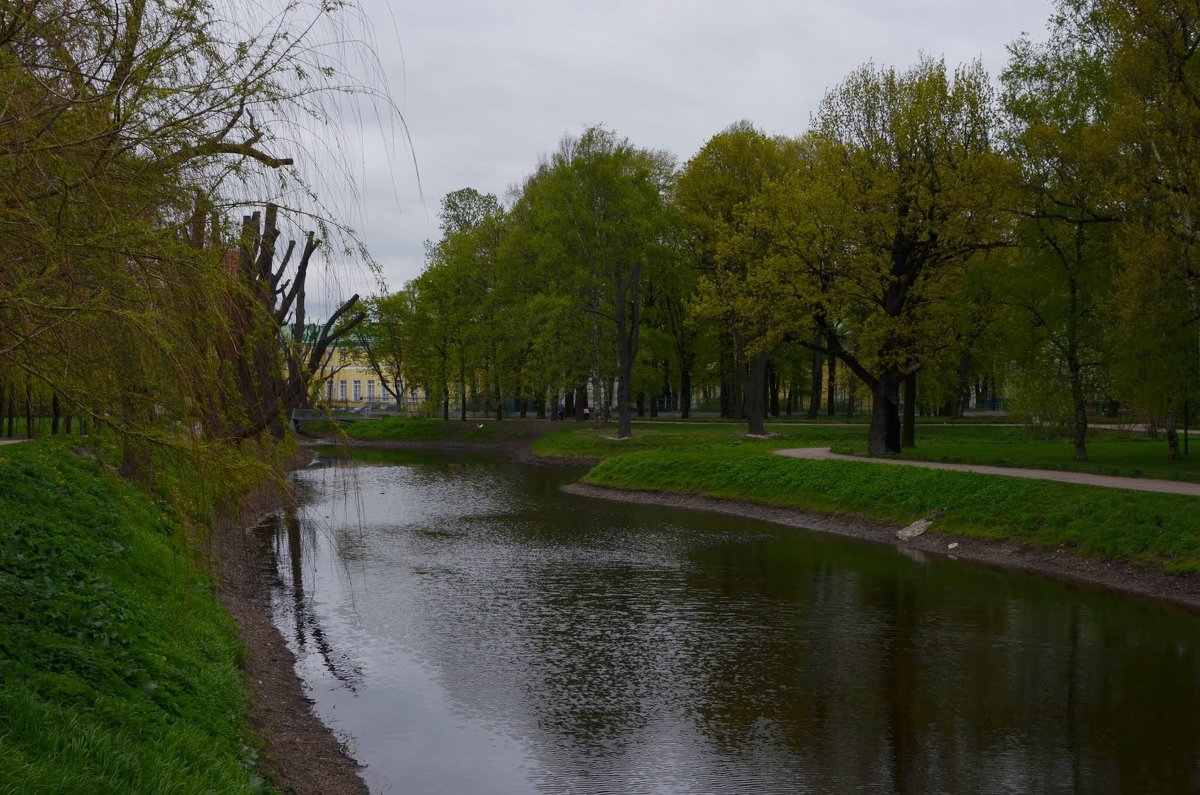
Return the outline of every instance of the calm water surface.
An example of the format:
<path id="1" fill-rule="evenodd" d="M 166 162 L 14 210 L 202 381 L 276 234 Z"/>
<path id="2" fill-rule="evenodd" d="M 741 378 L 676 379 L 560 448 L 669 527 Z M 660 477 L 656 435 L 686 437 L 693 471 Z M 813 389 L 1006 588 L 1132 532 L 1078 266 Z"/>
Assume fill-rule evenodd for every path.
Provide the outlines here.
<path id="1" fill-rule="evenodd" d="M 477 460 L 373 454 L 355 464 L 329 458 L 297 475 L 307 497 L 299 512 L 280 519 L 269 544 L 274 616 L 292 645 L 320 715 L 348 739 L 373 791 L 403 793 L 1200 792 L 1200 618 L 1182 610 L 1058 582 L 903 554 L 894 549 L 741 520 L 577 498 L 557 491 L 576 474 Z"/>

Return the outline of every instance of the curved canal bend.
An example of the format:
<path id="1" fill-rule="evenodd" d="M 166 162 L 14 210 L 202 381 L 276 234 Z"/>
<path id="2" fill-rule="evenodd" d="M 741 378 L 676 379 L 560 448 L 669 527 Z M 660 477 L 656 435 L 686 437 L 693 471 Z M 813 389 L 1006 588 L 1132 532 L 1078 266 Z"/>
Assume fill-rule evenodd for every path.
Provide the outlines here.
<path id="1" fill-rule="evenodd" d="M 273 615 L 292 646 L 320 716 L 347 738 L 373 792 L 537 793 L 894 791 L 915 792 L 1171 792 L 1200 790 L 1200 617 L 1177 608 L 1024 575 L 905 555 L 891 548 L 741 520 L 572 497 L 557 490 L 579 473 L 425 454 L 364 452 L 355 466 L 330 458 L 296 475 L 305 499 L 299 512 L 279 518 L 268 543 Z"/>

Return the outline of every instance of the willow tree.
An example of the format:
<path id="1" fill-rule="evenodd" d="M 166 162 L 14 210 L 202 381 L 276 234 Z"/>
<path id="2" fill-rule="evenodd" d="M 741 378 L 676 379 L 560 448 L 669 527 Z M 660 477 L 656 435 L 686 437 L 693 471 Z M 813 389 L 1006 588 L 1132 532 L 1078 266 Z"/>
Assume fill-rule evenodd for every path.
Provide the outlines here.
<path id="1" fill-rule="evenodd" d="M 221 393 L 237 386 L 223 380 L 218 340 L 229 338 L 233 321 L 223 310 L 228 295 L 251 288 L 238 284 L 221 239 L 236 238 L 219 218 L 230 204 L 264 198 L 281 189 L 277 177 L 304 184 L 289 121 L 301 113 L 319 121 L 327 119 L 320 97 L 354 86 L 338 82 L 315 39 L 321 21 L 338 12 L 334 5 L 291 5 L 270 22 L 218 19 L 218 10 L 202 0 L 88 0 L 66 4 L 18 0 L 0 5 L 0 263 L 0 373 L 42 384 L 74 410 L 134 437 L 168 437 L 181 428 L 225 428 L 229 418 L 208 422 Z M 265 312 L 254 321 L 270 325 Z"/>
<path id="2" fill-rule="evenodd" d="M 1006 162 L 994 151 L 992 139 L 996 112 L 988 79 L 979 63 L 948 73 L 943 62 L 925 58 L 904 72 L 864 65 L 824 97 L 816 117 L 815 133 L 823 142 L 808 195 L 841 230 L 842 246 L 831 259 L 831 283 L 807 288 L 816 325 L 828 333 L 837 322 L 845 335 L 823 333 L 828 349 L 870 388 L 874 402 L 867 447 L 872 454 L 901 451 L 900 385 L 954 341 L 951 303 L 961 300 L 968 266 L 982 254 L 1006 242 L 1007 229 L 1001 209 L 1008 179 Z"/>

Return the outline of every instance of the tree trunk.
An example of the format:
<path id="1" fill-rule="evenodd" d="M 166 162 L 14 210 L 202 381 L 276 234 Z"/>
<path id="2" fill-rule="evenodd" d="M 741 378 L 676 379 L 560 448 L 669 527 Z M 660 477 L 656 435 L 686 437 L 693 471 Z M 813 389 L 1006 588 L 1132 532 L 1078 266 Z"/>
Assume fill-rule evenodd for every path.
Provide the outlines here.
<path id="1" fill-rule="evenodd" d="M 814 419 L 818 418 L 823 388 L 824 359 L 821 352 L 814 350 L 812 354 L 810 396 L 807 412 L 807 419 Z"/>
<path id="2" fill-rule="evenodd" d="M 546 415 L 546 400 L 544 396 L 537 398 L 535 403 L 536 417 L 538 419 L 545 419 Z"/>
<path id="3" fill-rule="evenodd" d="M 644 392 L 637 393 L 636 406 L 637 417 L 641 418 L 645 416 L 646 402 L 646 396 Z"/>
<path id="4" fill-rule="evenodd" d="M 1070 371 L 1070 382 L 1072 398 L 1073 417 L 1072 422 L 1072 436 L 1074 448 L 1074 460 L 1079 461 L 1087 461 L 1086 438 L 1088 422 L 1087 418 L 1085 398 L 1083 389 L 1081 369 L 1075 361 L 1073 356 L 1068 356 L 1068 364 Z"/>
<path id="5" fill-rule="evenodd" d="M 745 367 L 746 373 L 744 392 L 746 401 L 745 410 L 749 435 L 765 436 L 766 378 L 767 356 L 765 352 L 750 357 Z"/>
<path id="6" fill-rule="evenodd" d="M 905 378 L 903 383 L 904 395 L 904 408 L 901 441 L 901 448 L 910 448 L 915 447 L 915 428 L 917 375 L 913 373 Z"/>
<path id="7" fill-rule="evenodd" d="M 768 367 L 768 377 L 769 407 L 770 415 L 775 418 L 780 417 L 780 381 L 778 371 L 776 367 L 772 365 Z"/>
<path id="8" fill-rule="evenodd" d="M 25 387 L 25 412 L 26 422 L 25 435 L 27 439 L 32 439 L 34 430 L 33 421 L 32 398 L 32 389 L 30 381 L 26 380 Z"/>
<path id="9" fill-rule="evenodd" d="M 57 391 L 52 394 L 52 408 L 51 435 L 58 435 L 60 427 L 61 409 Z"/>
<path id="10" fill-rule="evenodd" d="M 828 358 L 828 365 L 829 375 L 826 387 L 827 391 L 826 412 L 827 416 L 835 416 L 835 400 L 836 378 L 836 372 L 837 360 L 832 354 Z"/>
<path id="11" fill-rule="evenodd" d="M 1178 429 L 1178 420 L 1176 411 L 1172 408 L 1167 416 L 1166 437 L 1168 445 L 1168 460 L 1181 460 Z"/>
<path id="12" fill-rule="evenodd" d="M 584 409 L 588 407 L 588 398 L 586 385 L 581 385 L 576 387 L 575 396 L 575 418 L 577 422 L 581 422 L 585 421 L 584 413 Z"/>
<path id="13" fill-rule="evenodd" d="M 952 418 L 957 419 L 963 418 L 969 401 L 970 389 L 969 379 L 970 365 L 970 352 L 965 350 L 960 358 L 958 373 L 958 399 L 954 405 Z"/>
<path id="14" fill-rule="evenodd" d="M 901 451 L 900 443 L 899 393 L 901 378 L 900 374 L 894 371 L 883 373 L 872 389 L 872 418 L 868 435 L 868 452 L 873 455 L 886 454 L 896 454 Z"/>
<path id="15" fill-rule="evenodd" d="M 463 423 L 467 423 L 467 365 L 462 348 L 458 348 L 458 417 Z M 446 384 L 446 405 L 450 405 L 450 384 Z"/>
<path id="16" fill-rule="evenodd" d="M 721 356 L 720 360 L 721 392 L 720 398 L 721 416 L 728 419 L 736 419 L 742 417 L 743 397 L 740 386 L 744 379 L 742 358 L 736 334 L 721 334 Z"/>
<path id="17" fill-rule="evenodd" d="M 679 401 L 680 419 L 686 419 L 690 418 L 690 408 L 692 392 L 692 375 L 690 367 L 683 367 L 681 371 L 680 382 Z"/>
<path id="18" fill-rule="evenodd" d="M 847 392 L 847 405 L 846 416 L 850 418 L 854 417 L 856 414 L 856 390 L 853 383 Z"/>

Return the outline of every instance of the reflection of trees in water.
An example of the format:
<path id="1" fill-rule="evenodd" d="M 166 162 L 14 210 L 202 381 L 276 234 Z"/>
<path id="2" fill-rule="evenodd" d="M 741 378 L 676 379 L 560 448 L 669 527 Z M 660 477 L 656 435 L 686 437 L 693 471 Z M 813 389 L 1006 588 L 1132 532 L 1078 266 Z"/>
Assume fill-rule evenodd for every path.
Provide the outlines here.
<path id="1" fill-rule="evenodd" d="M 687 519 L 688 530 L 662 530 L 661 513 L 646 518 L 626 507 L 576 509 L 551 489 L 525 488 L 526 473 L 444 467 L 405 493 L 419 522 L 396 528 L 384 547 L 361 548 L 312 524 L 281 517 L 275 536 L 296 624 L 296 642 L 350 689 L 361 686 L 361 674 L 331 649 L 308 601 L 301 564 L 315 539 L 349 555 L 396 563 L 394 584 L 371 580 L 377 602 L 399 583 L 406 599 L 386 612 L 464 715 L 517 740 L 536 761 L 538 785 L 548 789 L 735 791 L 1089 791 L 1199 791 L 1200 718 L 1192 708 L 1200 694 L 1200 670 L 1193 618 L 1134 601 L 934 559 L 920 567 L 888 550 L 843 542 L 799 543 L 790 534 L 766 532 L 753 539 L 708 529 L 705 518 Z M 426 517 L 419 500 L 437 502 Z"/>
<path id="2" fill-rule="evenodd" d="M 288 508 L 275 518 L 275 530 L 273 534 L 262 534 L 263 544 L 261 560 L 268 561 L 282 591 L 289 594 L 294 636 L 299 658 L 308 652 L 310 644 L 331 676 L 352 692 L 356 692 L 362 681 L 362 669 L 353 663 L 348 650 L 336 650 L 328 640 L 319 618 L 312 609 L 305 592 L 304 575 L 305 545 L 301 534 L 302 523 L 296 508 Z M 290 581 L 286 581 L 280 574 L 279 557 L 285 544 Z"/>
<path id="3" fill-rule="evenodd" d="M 693 568 L 688 590 L 713 594 L 712 604 L 724 603 L 726 633 L 700 670 L 707 679 L 699 697 L 698 725 L 718 749 L 741 754 L 766 725 L 787 751 L 765 761 L 780 775 L 799 774 L 803 783 L 821 788 L 881 787 L 898 791 L 1195 791 L 1199 774 L 1200 720 L 1190 706 L 1200 691 L 1197 646 L 1162 648 L 1163 639 L 1185 637 L 1172 611 L 1106 594 L 1084 594 L 1054 582 L 1025 580 L 986 570 L 953 568 L 943 562 L 921 569 L 881 556 L 864 556 L 854 568 L 789 552 L 789 546 L 736 545 L 707 552 L 707 565 Z"/>

